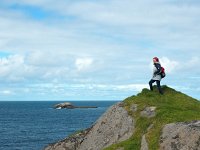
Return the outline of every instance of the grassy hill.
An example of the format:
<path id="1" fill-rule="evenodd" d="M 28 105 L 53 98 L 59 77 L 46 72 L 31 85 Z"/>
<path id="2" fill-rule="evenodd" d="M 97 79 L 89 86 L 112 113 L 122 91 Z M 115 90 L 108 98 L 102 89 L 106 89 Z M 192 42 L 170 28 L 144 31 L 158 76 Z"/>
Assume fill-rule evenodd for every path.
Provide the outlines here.
<path id="1" fill-rule="evenodd" d="M 163 126 L 169 123 L 179 122 L 183 122 L 195 120 L 200 120 L 200 102 L 193 98 L 166 86 L 162 86 L 163 92 L 164 90 L 164 95 L 160 95 L 155 86 L 153 92 L 147 89 L 143 89 L 142 92 L 135 96 L 131 96 L 124 100 L 124 106 L 129 113 L 135 120 L 135 131 L 132 137 L 129 139 L 120 143 L 110 146 L 104 150 L 114 150 L 118 148 L 122 147 L 126 150 L 140 150 L 142 135 L 146 133 L 146 138 L 149 145 L 149 150 L 155 150 L 159 149 L 159 140 Z M 148 106 L 156 106 L 156 116 L 151 118 L 143 117 L 139 113 Z M 130 111 L 130 107 L 133 103 L 138 105 L 136 112 Z M 148 127 L 153 124 L 153 127 L 147 131 Z"/>

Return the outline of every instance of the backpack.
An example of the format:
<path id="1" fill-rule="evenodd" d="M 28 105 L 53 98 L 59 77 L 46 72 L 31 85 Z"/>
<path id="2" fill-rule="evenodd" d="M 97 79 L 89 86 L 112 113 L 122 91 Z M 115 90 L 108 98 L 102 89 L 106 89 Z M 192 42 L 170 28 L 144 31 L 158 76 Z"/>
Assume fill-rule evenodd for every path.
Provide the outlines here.
<path id="1" fill-rule="evenodd" d="M 166 75 L 164 67 L 161 67 L 161 73 L 160 71 L 161 77 L 162 78 L 164 78 Z"/>

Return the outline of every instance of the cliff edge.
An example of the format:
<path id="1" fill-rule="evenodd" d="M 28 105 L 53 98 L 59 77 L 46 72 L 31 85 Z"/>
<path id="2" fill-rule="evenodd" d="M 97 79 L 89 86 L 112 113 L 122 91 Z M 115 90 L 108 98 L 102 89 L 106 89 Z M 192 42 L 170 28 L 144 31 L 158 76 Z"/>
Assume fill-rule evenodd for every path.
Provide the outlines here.
<path id="1" fill-rule="evenodd" d="M 132 117 L 128 115 L 128 113 L 123 107 L 123 103 L 121 102 L 110 107 L 96 122 L 92 127 L 71 136 L 63 140 L 53 144 L 51 144 L 44 149 L 47 150 L 79 150 L 77 149 L 86 150 L 100 150 L 111 145 L 121 141 L 129 139 L 132 135 L 134 130 L 134 121 Z"/>
<path id="2" fill-rule="evenodd" d="M 164 95 L 160 95 L 156 89 L 153 91 L 147 89 L 143 89 L 139 94 L 127 98 L 123 101 L 112 106 L 100 117 L 92 127 L 75 134 L 63 140 L 47 146 L 44 150 L 103 150 L 101 149 L 110 150 L 200 150 L 200 102 L 193 98 L 164 85 L 163 87 Z"/>

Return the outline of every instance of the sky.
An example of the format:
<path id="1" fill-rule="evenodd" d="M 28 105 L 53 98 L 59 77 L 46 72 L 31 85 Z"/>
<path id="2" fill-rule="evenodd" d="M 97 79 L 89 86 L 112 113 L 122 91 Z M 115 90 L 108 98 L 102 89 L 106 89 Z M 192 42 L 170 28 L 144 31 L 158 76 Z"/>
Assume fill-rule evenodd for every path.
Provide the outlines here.
<path id="1" fill-rule="evenodd" d="M 0 101 L 29 101 L 52 100 L 122 100 L 141 91 L 144 88 L 148 88 L 148 83 L 152 76 L 152 59 L 155 55 L 160 58 L 161 64 L 166 70 L 166 76 L 161 82 L 162 85 L 167 85 L 200 100 L 200 16 L 200 0 L 124 0 L 46 0 L 0 0 Z"/>

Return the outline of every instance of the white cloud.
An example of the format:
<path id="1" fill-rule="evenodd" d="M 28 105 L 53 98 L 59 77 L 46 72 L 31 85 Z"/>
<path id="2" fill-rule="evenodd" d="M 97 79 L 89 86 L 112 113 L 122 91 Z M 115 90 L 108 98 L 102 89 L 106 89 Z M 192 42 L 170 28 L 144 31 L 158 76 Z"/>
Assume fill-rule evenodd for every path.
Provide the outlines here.
<path id="1" fill-rule="evenodd" d="M 150 86 L 147 84 L 129 84 L 127 85 L 120 85 L 116 86 L 116 89 L 121 90 L 125 90 L 123 91 L 130 90 L 140 92 L 143 88 L 147 88 Z"/>
<path id="2" fill-rule="evenodd" d="M 184 61 L 185 60 L 172 60 L 171 58 L 165 57 L 161 57 L 160 60 L 162 66 L 164 67 L 167 74 L 171 74 L 179 72 L 179 73 L 184 74 L 186 72 L 191 72 L 196 73 L 200 71 L 194 66 L 198 66 L 196 65 L 200 64 L 200 58 L 196 57 L 193 57 Z M 149 65 L 152 70 L 152 61 Z"/>
<path id="3" fill-rule="evenodd" d="M 124 84 L 139 80 L 142 83 L 147 72 L 145 68 L 152 55 L 165 56 L 160 58 L 163 65 L 166 69 L 167 74 L 175 73 L 178 71 L 182 74 L 192 71 L 196 77 L 199 72 L 197 68 L 200 62 L 199 58 L 200 36 L 199 17 L 200 13 L 199 4 L 186 1 L 181 2 L 163 1 L 156 0 L 152 1 L 146 0 L 137 1 L 127 0 L 122 1 L 110 0 L 94 1 L 90 0 L 84 1 L 78 0 L 74 1 L 64 0 L 57 1 L 53 0 L 37 0 L 33 1 L 21 0 L 3 0 L 4 5 L 1 5 L 0 12 L 0 51 L 9 52 L 15 55 L 0 59 L 0 80 L 3 81 L 9 80 L 11 84 L 14 81 L 20 83 L 23 81 L 28 81 L 32 84 L 41 83 L 39 84 L 56 82 L 56 84 L 62 83 L 69 84 L 78 84 L 77 88 L 72 86 L 68 87 L 77 91 L 84 86 L 79 84 L 85 83 L 90 90 L 100 89 L 111 90 L 125 91 L 134 90 L 138 91 L 147 85 Z M 49 12 L 54 15 L 39 20 L 29 15 L 34 12 L 25 13 L 24 10 L 9 8 L 14 4 L 21 5 L 23 9 L 28 5 L 39 9 L 48 15 Z M 63 91 L 61 89 L 55 89 L 55 92 Z M 21 86 L 27 87 L 29 83 Z M 183 55 L 188 58 L 183 60 Z M 29 93 L 33 93 L 31 88 Z M 91 83 L 99 83 L 94 85 Z M 9 85 L 4 84 L 5 87 Z"/>
<path id="4" fill-rule="evenodd" d="M 25 56 L 16 54 L 12 55 L 7 56 L 9 57 L 0 58 L 0 74 L 1 78 L 0 80 L 3 82 L 19 82 L 24 81 L 30 77 L 36 77 L 38 72 L 36 72 L 37 70 L 37 68 L 31 65 L 28 65 L 25 61 Z"/>
<path id="5" fill-rule="evenodd" d="M 77 58 L 75 62 L 76 67 L 78 71 L 83 71 L 88 70 L 91 66 L 93 62 L 93 59 L 91 58 Z"/>
<path id="6" fill-rule="evenodd" d="M 24 60 L 23 56 L 17 55 L 13 55 L 11 56 L 10 56 L 6 58 L 0 58 L 0 75 L 3 76 L 8 76 L 14 72 L 20 69 L 24 62 Z"/>
<path id="7" fill-rule="evenodd" d="M 148 84 L 116 84 L 118 85 L 112 84 L 78 84 L 80 85 L 76 85 L 76 87 L 80 87 L 84 89 L 88 89 L 92 90 L 90 89 L 97 90 L 106 90 L 111 91 L 109 90 L 118 91 L 131 91 L 136 92 L 134 91 L 138 92 L 142 90 L 143 88 L 147 88 L 149 87 Z"/>
<path id="8" fill-rule="evenodd" d="M 200 57 L 195 56 L 193 57 L 188 61 L 185 62 L 185 64 L 188 68 L 192 68 L 197 65 L 200 64 Z"/>
<path id="9" fill-rule="evenodd" d="M 48 93 L 49 90 L 62 94 L 63 94 L 70 91 L 76 91 L 78 90 L 83 91 L 87 91 L 89 90 L 90 92 L 94 91 L 98 92 L 102 91 L 106 92 L 107 91 L 125 92 L 130 92 L 130 91 L 135 93 L 136 92 L 140 92 L 143 88 L 147 88 L 149 87 L 148 84 L 119 84 L 115 85 L 111 84 L 88 84 L 90 83 L 84 84 L 65 84 L 61 83 L 57 84 L 48 83 L 44 84 L 34 84 L 28 87 L 30 92 L 30 89 L 38 89 L 41 93 L 41 91 L 47 93 Z"/>
<path id="10" fill-rule="evenodd" d="M 13 92 L 9 90 L 4 90 L 0 91 L 1 94 L 5 95 L 9 95 L 13 94 Z"/>
<path id="11" fill-rule="evenodd" d="M 166 73 L 170 73 L 175 72 L 178 70 L 179 70 L 180 65 L 178 61 L 170 60 L 170 59 L 166 57 L 161 57 L 163 58 L 160 58 L 161 65 L 165 68 L 166 72 Z"/>

